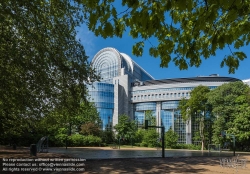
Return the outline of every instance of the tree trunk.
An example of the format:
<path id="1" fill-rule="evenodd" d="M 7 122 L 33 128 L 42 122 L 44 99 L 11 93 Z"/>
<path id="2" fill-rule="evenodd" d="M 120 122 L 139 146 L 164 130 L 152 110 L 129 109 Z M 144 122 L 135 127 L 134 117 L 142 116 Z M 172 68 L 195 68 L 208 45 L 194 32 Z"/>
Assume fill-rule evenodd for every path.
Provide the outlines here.
<path id="1" fill-rule="evenodd" d="M 202 139 L 201 143 L 202 143 L 201 149 L 203 152 L 204 148 L 204 137 L 202 137 Z"/>
<path id="2" fill-rule="evenodd" d="M 204 118 L 201 118 L 200 123 L 200 128 L 199 126 L 200 130 L 200 134 L 202 146 L 201 149 L 203 152 L 204 148 L 204 140 L 205 142 L 204 133 Z"/>

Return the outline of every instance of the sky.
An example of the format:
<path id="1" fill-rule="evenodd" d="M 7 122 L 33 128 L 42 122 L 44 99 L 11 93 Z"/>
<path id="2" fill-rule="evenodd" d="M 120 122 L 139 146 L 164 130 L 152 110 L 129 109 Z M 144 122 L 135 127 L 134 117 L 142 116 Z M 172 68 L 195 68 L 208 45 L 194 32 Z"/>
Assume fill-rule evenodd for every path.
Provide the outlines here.
<path id="1" fill-rule="evenodd" d="M 219 74 L 219 76 L 228 77 L 232 77 L 237 78 L 241 80 L 250 79 L 250 48 L 248 45 L 241 50 L 249 57 L 240 62 L 239 68 L 236 70 L 234 74 L 228 74 L 228 67 L 221 68 L 220 64 L 224 56 L 229 54 L 229 50 L 222 50 L 224 51 L 218 50 L 217 55 L 206 60 L 202 60 L 202 64 L 198 68 L 194 67 L 189 67 L 188 70 L 179 70 L 179 68 L 175 66 L 173 62 L 170 62 L 168 68 L 160 68 L 160 58 L 155 58 L 149 55 L 148 49 L 150 45 L 146 43 L 143 55 L 142 57 L 137 57 L 132 54 L 132 47 L 136 41 L 127 33 L 124 34 L 122 38 L 118 38 L 114 37 L 105 39 L 101 37 L 97 37 L 90 31 L 88 29 L 84 24 L 80 27 L 76 29 L 78 30 L 77 39 L 81 39 L 81 42 L 85 49 L 86 55 L 89 56 L 90 62 L 97 52 L 104 48 L 108 47 L 112 47 L 117 49 L 121 53 L 125 53 L 131 57 L 132 59 L 157 80 L 161 79 L 178 78 L 182 78 L 202 76 L 208 76 L 211 74 Z"/>

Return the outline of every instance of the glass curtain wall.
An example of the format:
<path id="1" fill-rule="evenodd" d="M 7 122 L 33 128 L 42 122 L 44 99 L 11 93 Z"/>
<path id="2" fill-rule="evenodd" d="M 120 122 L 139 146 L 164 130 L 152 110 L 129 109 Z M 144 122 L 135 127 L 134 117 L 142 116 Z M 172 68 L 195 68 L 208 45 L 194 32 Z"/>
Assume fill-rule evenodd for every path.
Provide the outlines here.
<path id="1" fill-rule="evenodd" d="M 178 133 L 179 136 L 178 143 L 185 144 L 186 144 L 186 123 L 184 122 L 180 113 L 180 111 L 175 111 L 174 114 L 174 130 L 177 134 Z"/>
<path id="2" fill-rule="evenodd" d="M 152 111 L 152 116 L 156 117 L 156 103 L 154 102 L 149 102 L 147 103 L 141 103 L 135 104 L 135 109 L 134 116 L 135 114 L 135 119 L 137 122 L 138 127 L 142 127 L 144 123 L 145 117 L 145 112 L 149 110 Z"/>
<path id="3" fill-rule="evenodd" d="M 90 96 L 89 101 L 94 102 L 100 117 L 102 121 L 102 125 L 101 126 L 103 130 L 107 129 L 111 127 L 112 127 L 113 114 L 114 108 L 114 85 L 112 84 L 101 83 L 95 82 L 97 83 L 93 83 L 93 85 L 88 85 L 89 94 Z"/>
<path id="4" fill-rule="evenodd" d="M 165 101 L 167 102 L 162 102 L 161 119 L 162 123 L 165 127 L 166 132 L 167 131 L 171 128 L 179 135 L 178 143 L 186 143 L 186 125 L 181 116 L 180 111 L 177 110 L 179 102 L 180 101 Z"/>
<path id="5" fill-rule="evenodd" d="M 171 129 L 173 130 L 173 111 L 171 110 L 161 110 L 161 121 L 162 125 L 164 125 L 166 133 L 169 129 Z"/>

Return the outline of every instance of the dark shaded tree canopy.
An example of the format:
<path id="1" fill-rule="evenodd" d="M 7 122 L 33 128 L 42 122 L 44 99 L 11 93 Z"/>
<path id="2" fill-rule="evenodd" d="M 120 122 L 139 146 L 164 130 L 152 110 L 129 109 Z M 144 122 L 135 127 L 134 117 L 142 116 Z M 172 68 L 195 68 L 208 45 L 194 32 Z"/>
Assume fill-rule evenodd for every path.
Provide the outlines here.
<path id="1" fill-rule="evenodd" d="M 22 119 L 31 118 L 36 119 L 52 109 L 56 107 L 66 108 L 72 112 L 80 107 L 80 101 L 86 98 L 85 82 L 96 77 L 87 60 L 83 46 L 76 39 L 76 32 L 75 27 L 79 25 L 82 21 L 81 11 L 82 5 L 74 1 L 60 0 L 20 0 L 16 1 L 12 0 L 1 0 L 0 5 L 0 110 L 1 134 L 7 133 L 5 131 L 14 128 L 18 132 L 18 128 L 24 127 Z"/>

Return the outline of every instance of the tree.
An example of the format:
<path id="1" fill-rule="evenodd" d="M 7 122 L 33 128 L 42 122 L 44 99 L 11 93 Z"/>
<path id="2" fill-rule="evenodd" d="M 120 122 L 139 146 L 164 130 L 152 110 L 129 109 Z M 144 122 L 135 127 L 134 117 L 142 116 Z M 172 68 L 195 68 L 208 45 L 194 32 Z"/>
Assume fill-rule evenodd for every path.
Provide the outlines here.
<path id="1" fill-rule="evenodd" d="M 172 130 L 172 128 L 170 128 L 165 134 L 165 146 L 168 147 L 172 148 L 176 147 L 178 140 L 179 137 L 177 133 Z"/>
<path id="2" fill-rule="evenodd" d="M 78 132 L 85 135 L 92 135 L 96 136 L 100 135 L 100 118 L 96 108 L 95 107 L 93 103 L 86 102 L 82 101 L 80 104 L 80 107 L 75 114 L 69 115 L 71 113 L 66 110 L 61 110 L 61 106 L 60 108 L 56 108 L 48 114 L 44 116 L 41 120 L 39 124 L 40 125 L 40 129 L 44 129 L 44 134 L 50 136 L 50 140 L 54 141 L 53 140 L 57 135 L 58 134 L 64 134 L 63 136 L 65 137 L 69 135 L 74 134 Z M 64 130 L 66 131 L 60 132 L 58 131 L 59 129 Z"/>
<path id="3" fill-rule="evenodd" d="M 249 86 L 240 81 L 234 82 L 222 85 L 212 91 L 211 92 L 208 97 L 208 102 L 212 105 L 213 109 L 212 111 L 215 116 L 215 119 L 213 129 L 213 142 L 223 144 L 223 137 L 220 137 L 221 131 L 225 131 L 229 134 L 234 134 L 236 138 L 237 143 L 242 146 L 249 145 L 250 137 L 250 124 L 249 126 L 250 118 L 250 90 Z"/>
<path id="4" fill-rule="evenodd" d="M 89 64 L 83 47 L 76 38 L 76 32 L 75 28 L 82 22 L 81 5 L 75 1 L 39 0 L 28 1 L 26 0 L 15 1 L 7 0 L 2 0 L 0 4 L 0 26 L 1 30 L 0 35 L 0 122 L 0 134 L 1 138 L 9 137 L 32 129 L 28 123 L 36 121 L 56 108 L 61 107 L 61 111 L 65 111 L 70 115 L 74 115 L 80 107 L 80 101 L 86 99 L 86 89 L 85 84 L 89 79 L 93 80 L 97 78 Z"/>
<path id="5" fill-rule="evenodd" d="M 118 125 L 117 123 L 114 127 L 115 131 L 116 129 L 118 139 L 122 138 L 126 138 L 130 139 L 135 137 L 136 129 L 136 124 L 134 120 L 130 120 L 130 118 L 126 115 L 119 115 Z"/>
<path id="6" fill-rule="evenodd" d="M 250 5 L 249 0 L 238 1 L 232 0 L 225 1 L 211 0 L 188 0 L 184 1 L 168 0 L 150 0 L 146 1 L 142 0 L 123 0 L 118 3 L 113 0 L 108 0 L 104 1 L 98 0 L 86 0 L 84 4 L 83 11 L 89 29 L 94 32 L 97 36 L 101 35 L 105 38 L 114 36 L 121 37 L 126 30 L 129 30 L 129 34 L 137 41 L 133 46 L 132 53 L 137 56 L 142 56 L 144 49 L 145 41 L 150 44 L 149 52 L 151 56 L 161 58 L 161 67 L 168 67 L 169 62 L 172 61 L 182 70 L 192 66 L 199 67 L 202 62 L 202 58 L 207 59 L 212 56 L 215 56 L 218 49 L 229 49 L 229 53 L 223 57 L 220 66 L 229 66 L 229 73 L 234 73 L 239 66 L 240 61 L 244 60 L 248 56 L 239 49 L 242 47 L 249 44 L 250 40 L 249 28 L 250 12 Z M 157 40 L 157 45 L 151 45 L 153 39 Z M 119 9 L 117 5 L 121 6 Z"/>
<path id="7" fill-rule="evenodd" d="M 190 95 L 190 99 L 182 99 L 179 104 L 179 108 L 181 112 L 182 118 L 186 121 L 190 120 L 192 121 L 192 125 L 194 132 L 194 134 L 197 134 L 196 131 L 199 131 L 199 139 L 201 142 L 202 150 L 204 149 L 205 141 L 206 137 L 204 136 L 206 135 L 205 128 L 206 122 L 209 118 L 208 115 L 210 112 L 211 108 L 207 103 L 207 96 L 210 91 L 208 87 L 199 85 L 201 86 L 196 87 L 191 91 Z"/>
<path id="8" fill-rule="evenodd" d="M 72 116 L 72 121 L 75 125 L 79 126 L 85 123 L 93 123 L 99 126 L 100 128 L 101 119 L 97 110 L 94 104 L 95 103 L 86 102 L 88 101 L 84 101 L 80 103 L 80 108 L 77 113 L 73 118 Z"/>
<path id="9" fill-rule="evenodd" d="M 157 129 L 149 129 L 144 131 L 146 132 L 144 133 L 142 141 L 141 146 L 150 147 L 157 147 L 159 143 L 159 133 L 155 130 Z"/>
<path id="10" fill-rule="evenodd" d="M 100 131 L 101 133 L 100 129 L 97 124 L 90 122 L 82 124 L 80 133 L 84 135 L 89 135 L 100 136 Z"/>

